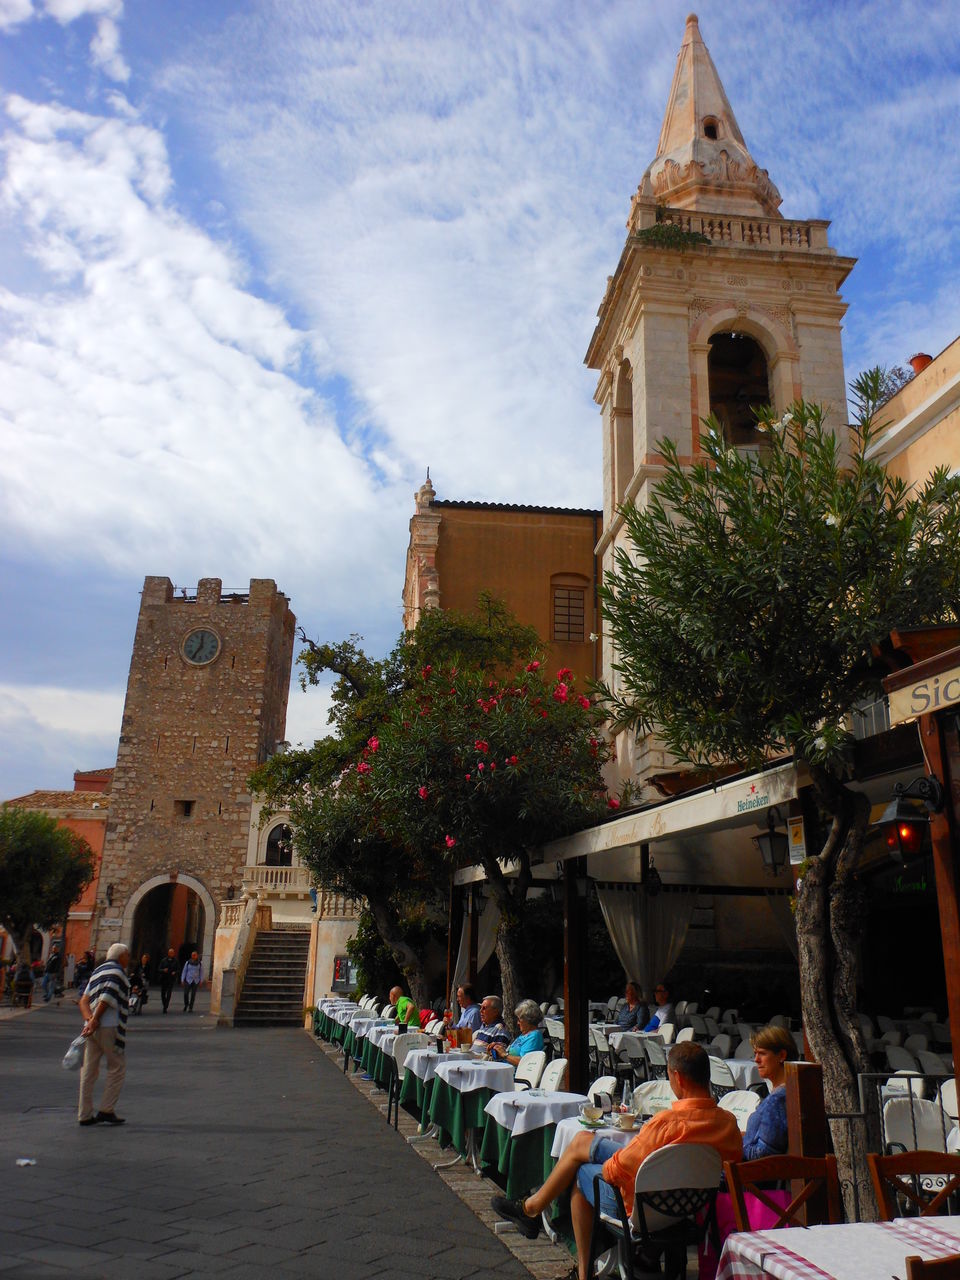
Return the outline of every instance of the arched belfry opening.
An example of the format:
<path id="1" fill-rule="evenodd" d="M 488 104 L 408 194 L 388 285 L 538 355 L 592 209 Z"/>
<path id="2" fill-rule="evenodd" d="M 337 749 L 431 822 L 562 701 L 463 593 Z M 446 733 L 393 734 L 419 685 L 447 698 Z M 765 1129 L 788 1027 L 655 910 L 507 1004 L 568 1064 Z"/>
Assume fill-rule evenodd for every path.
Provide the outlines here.
<path id="1" fill-rule="evenodd" d="M 634 462 L 633 441 L 634 437 L 632 372 L 629 364 L 625 359 L 620 366 L 617 379 L 613 412 L 614 456 L 614 496 L 616 505 L 624 501 L 626 490 L 634 474 Z"/>
<path id="2" fill-rule="evenodd" d="M 270 831 L 267 841 L 265 855 L 265 866 L 292 866 L 292 835 L 291 828 L 286 824 L 279 824 Z"/>
<path id="3" fill-rule="evenodd" d="M 763 433 L 756 431 L 755 409 L 773 402 L 768 361 L 765 352 L 758 342 L 748 334 L 737 331 L 715 333 L 711 338 L 708 365 L 710 411 L 721 422 L 726 443 L 734 447 L 758 445 L 764 441 Z"/>

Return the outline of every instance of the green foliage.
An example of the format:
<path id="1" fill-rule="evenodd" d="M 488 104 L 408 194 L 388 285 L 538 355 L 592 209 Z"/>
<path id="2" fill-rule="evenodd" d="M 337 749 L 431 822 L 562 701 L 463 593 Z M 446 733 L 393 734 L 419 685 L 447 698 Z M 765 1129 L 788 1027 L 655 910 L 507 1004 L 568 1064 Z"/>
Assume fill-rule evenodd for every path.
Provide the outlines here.
<path id="1" fill-rule="evenodd" d="M 707 420 L 702 462 L 686 468 L 671 441 L 660 447 L 665 470 L 645 511 L 628 504 L 623 510 L 632 549 L 621 549 L 601 591 L 611 639 L 619 657 L 618 691 L 604 690 L 607 703 L 618 725 L 656 726 L 676 756 L 700 764 L 739 762 L 756 766 L 771 752 L 786 750 L 839 774 L 849 742 L 842 722 L 855 702 L 880 692 L 881 671 L 871 651 L 893 628 L 955 620 L 960 606 L 960 482 L 941 468 L 914 491 L 866 456 L 883 390 L 881 370 L 860 376 L 852 390 L 858 420 L 848 435 L 834 436 L 819 406 L 797 402 L 779 422 L 769 409 L 758 418 L 770 444 L 756 453 L 728 449 L 716 420 Z"/>
<path id="2" fill-rule="evenodd" d="M 390 949 L 384 944 L 369 909 L 363 909 L 359 915 L 355 934 L 346 944 L 347 954 L 356 967 L 357 977 L 356 995 L 386 993 L 395 985 L 402 984 L 403 976 Z"/>
<path id="3" fill-rule="evenodd" d="M 688 231 L 671 222 L 658 222 L 654 225 L 636 233 L 635 240 L 662 248 L 682 250 L 694 246 L 711 244 L 710 239 L 701 233 Z"/>
<path id="4" fill-rule="evenodd" d="M 45 929 L 63 921 L 70 907 L 92 881 L 95 871 L 95 857 L 87 841 L 72 831 L 58 825 L 54 818 L 16 806 L 6 805 L 0 808 L 0 921 L 13 937 L 19 949 L 27 932 L 35 925 Z"/>

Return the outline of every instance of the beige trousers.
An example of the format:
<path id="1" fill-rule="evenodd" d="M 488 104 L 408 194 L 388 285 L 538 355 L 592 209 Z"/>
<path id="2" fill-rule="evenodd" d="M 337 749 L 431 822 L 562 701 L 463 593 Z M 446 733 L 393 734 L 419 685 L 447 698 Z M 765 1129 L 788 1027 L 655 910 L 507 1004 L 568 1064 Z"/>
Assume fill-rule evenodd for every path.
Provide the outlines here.
<path id="1" fill-rule="evenodd" d="M 86 1039 L 83 1064 L 81 1069 L 78 1118 L 82 1121 L 94 1115 L 93 1096 L 94 1086 L 99 1074 L 101 1059 L 106 1059 L 107 1072 L 100 1110 L 104 1112 L 113 1112 L 125 1077 L 126 1064 L 125 1055 L 115 1049 L 116 1027 L 100 1027 Z"/>

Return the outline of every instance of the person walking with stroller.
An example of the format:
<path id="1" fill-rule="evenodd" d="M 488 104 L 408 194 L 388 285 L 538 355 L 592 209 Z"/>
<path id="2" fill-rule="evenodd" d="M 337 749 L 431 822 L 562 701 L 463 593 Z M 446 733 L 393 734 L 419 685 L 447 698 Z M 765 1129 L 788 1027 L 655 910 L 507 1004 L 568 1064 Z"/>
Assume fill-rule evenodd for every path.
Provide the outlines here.
<path id="1" fill-rule="evenodd" d="M 202 974 L 202 965 L 198 952 L 194 950 L 191 954 L 190 958 L 184 965 L 181 975 L 181 982 L 183 986 L 184 1004 L 184 1012 L 193 1011 L 194 1003 L 197 990 L 203 979 Z"/>

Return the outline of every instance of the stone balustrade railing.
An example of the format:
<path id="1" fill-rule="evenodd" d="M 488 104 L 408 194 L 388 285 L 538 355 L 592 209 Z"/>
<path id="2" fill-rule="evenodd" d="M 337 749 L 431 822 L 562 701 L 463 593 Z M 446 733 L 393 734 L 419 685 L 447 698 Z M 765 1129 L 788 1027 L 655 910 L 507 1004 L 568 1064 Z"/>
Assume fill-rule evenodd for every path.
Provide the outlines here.
<path id="1" fill-rule="evenodd" d="M 312 876 L 307 868 L 300 867 L 255 865 L 245 867 L 243 873 L 243 890 L 256 889 L 262 893 L 293 893 L 308 895 L 312 882 Z"/>
<path id="2" fill-rule="evenodd" d="M 683 231 L 702 234 L 715 244 L 739 247 L 756 247 L 789 251 L 832 253 L 827 237 L 828 222 L 819 220 L 793 221 L 777 218 L 765 219 L 705 212 L 701 213 L 673 208 L 651 209 L 637 202 L 630 224 L 630 230 L 636 232 L 654 224 L 656 220 L 676 226 Z"/>
<path id="3" fill-rule="evenodd" d="M 226 901 L 221 905 L 220 928 L 239 927 L 243 922 L 246 902 L 242 899 L 235 901 Z"/>
<path id="4" fill-rule="evenodd" d="M 319 919 L 357 919 L 362 904 L 355 899 L 333 892 L 321 890 L 318 895 L 317 915 Z"/>

